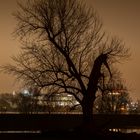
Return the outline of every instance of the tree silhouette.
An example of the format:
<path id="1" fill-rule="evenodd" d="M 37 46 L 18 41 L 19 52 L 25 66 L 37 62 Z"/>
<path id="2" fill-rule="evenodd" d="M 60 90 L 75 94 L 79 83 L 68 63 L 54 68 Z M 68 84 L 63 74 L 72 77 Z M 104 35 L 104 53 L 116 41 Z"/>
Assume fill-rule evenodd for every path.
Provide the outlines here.
<path id="1" fill-rule="evenodd" d="M 12 59 L 16 62 L 15 65 L 7 65 L 3 67 L 4 71 L 14 75 L 26 85 L 30 86 L 35 85 L 41 88 L 41 89 L 46 88 L 48 91 L 48 93 L 65 93 L 73 95 L 77 101 L 81 104 L 83 113 L 83 117 L 85 122 L 90 122 L 93 118 L 93 105 L 96 98 L 96 94 L 99 88 L 100 82 L 103 76 L 106 80 L 113 78 L 112 73 L 112 68 L 116 62 L 120 61 L 121 58 L 127 58 L 128 54 L 128 49 L 126 49 L 124 44 L 121 40 L 116 37 L 108 38 L 102 30 L 102 24 L 98 15 L 96 11 L 92 9 L 87 6 L 82 2 L 78 0 L 29 0 L 24 3 L 18 3 L 19 10 L 14 13 L 14 15 L 17 21 L 17 27 L 14 32 L 17 37 L 21 40 L 22 44 L 22 50 L 20 54 Z"/>
<path id="2" fill-rule="evenodd" d="M 116 114 L 121 113 L 125 113 L 127 112 L 128 114 L 127 106 L 129 105 L 130 101 L 129 93 L 127 88 L 128 87 L 124 86 L 124 83 L 118 82 L 114 81 L 116 82 L 110 81 L 112 82 L 107 83 L 104 88 L 104 90 L 102 90 L 101 95 L 100 93 L 96 99 L 95 103 L 95 107 L 94 107 L 97 111 L 99 113 L 111 113 Z"/>

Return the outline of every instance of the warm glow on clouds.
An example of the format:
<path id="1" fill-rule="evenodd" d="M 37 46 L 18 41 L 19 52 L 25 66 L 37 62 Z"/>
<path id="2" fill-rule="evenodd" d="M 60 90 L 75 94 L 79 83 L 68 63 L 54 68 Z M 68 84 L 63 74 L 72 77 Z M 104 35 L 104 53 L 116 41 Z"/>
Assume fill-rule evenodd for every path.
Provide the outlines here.
<path id="1" fill-rule="evenodd" d="M 139 98 L 140 98 L 139 91 L 140 93 L 140 85 L 139 87 L 140 79 L 140 68 L 139 64 L 140 54 L 140 38 L 139 40 L 140 34 L 140 1 L 138 0 L 87 0 L 85 1 L 91 5 L 89 6 L 93 6 L 98 12 L 103 22 L 103 26 L 105 31 L 110 34 L 118 36 L 120 38 L 125 41 L 126 46 L 130 47 L 132 52 L 131 60 L 120 65 L 120 68 L 124 76 L 124 77 L 127 81 L 129 87 L 131 87 L 133 94 L 132 92 L 132 97 Z M 12 13 L 16 8 L 16 0 L 1 0 L 0 9 L 0 65 L 2 65 L 11 62 L 10 56 L 17 54 L 19 50 L 19 42 L 16 40 L 14 40 L 11 34 L 13 32 L 15 25 L 16 22 L 13 16 L 12 17 Z M 13 81 L 14 81 L 12 77 L 6 75 L 0 74 L 0 92 L 11 92 L 17 88 L 13 86 Z"/>
<path id="2" fill-rule="evenodd" d="M 90 5 L 94 6 L 97 10 L 103 22 L 103 26 L 104 28 L 109 34 L 118 36 L 120 38 L 124 41 L 127 47 L 130 47 L 132 55 L 129 61 L 127 63 L 127 61 L 119 65 L 120 69 L 123 74 L 124 79 L 127 81 L 128 89 L 129 87 L 132 93 L 131 94 L 131 95 L 134 99 L 139 98 L 140 100 L 140 85 L 139 87 L 140 79 L 140 68 L 139 64 L 140 54 L 140 46 L 139 48 L 140 42 L 140 16 L 140 1 L 138 0 L 92 0 L 88 0 L 90 3 Z"/>

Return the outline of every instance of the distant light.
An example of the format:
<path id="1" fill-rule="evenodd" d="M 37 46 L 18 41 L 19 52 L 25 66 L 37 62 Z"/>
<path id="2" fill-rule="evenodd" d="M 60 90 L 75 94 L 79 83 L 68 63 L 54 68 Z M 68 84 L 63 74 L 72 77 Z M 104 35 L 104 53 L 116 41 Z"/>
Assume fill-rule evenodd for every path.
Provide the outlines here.
<path id="1" fill-rule="evenodd" d="M 28 94 L 29 92 L 29 91 L 25 89 L 24 92 L 24 94 Z"/>
<path id="2" fill-rule="evenodd" d="M 69 94 L 67 96 L 71 97 L 73 96 Z"/>
<path id="3" fill-rule="evenodd" d="M 14 90 L 12 94 L 13 94 L 14 97 L 16 94 L 16 92 Z"/>
<path id="4" fill-rule="evenodd" d="M 22 94 L 26 96 L 29 96 L 30 94 L 28 90 L 26 89 L 22 91 L 24 92 Z"/>
<path id="5" fill-rule="evenodd" d="M 121 93 L 117 92 L 109 92 L 109 95 L 119 95 Z"/>

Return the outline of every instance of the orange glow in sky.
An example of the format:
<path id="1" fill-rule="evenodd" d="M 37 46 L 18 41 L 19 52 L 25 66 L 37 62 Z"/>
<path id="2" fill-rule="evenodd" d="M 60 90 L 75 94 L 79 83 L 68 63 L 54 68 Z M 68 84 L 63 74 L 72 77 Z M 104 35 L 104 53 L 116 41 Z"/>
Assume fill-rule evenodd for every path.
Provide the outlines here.
<path id="1" fill-rule="evenodd" d="M 140 79 L 140 67 L 139 63 L 140 57 L 140 8 L 140 1 L 138 0 L 86 0 L 87 4 L 88 3 L 96 9 L 100 16 L 103 22 L 103 27 L 104 29 L 108 34 L 117 36 L 125 42 L 126 46 L 130 47 L 132 54 L 132 55 L 129 61 L 124 62 L 121 64 L 119 64 L 120 69 L 123 74 L 124 79 L 127 81 L 128 89 L 129 87 L 131 91 L 131 95 L 134 99 L 139 98 L 140 100 L 140 85 L 139 87 Z M 0 5 L 0 65 L 2 65 L 8 63 L 12 63 L 11 59 L 10 57 L 17 54 L 19 51 L 20 47 L 18 40 L 13 38 L 12 33 L 14 30 L 16 22 L 12 14 L 16 9 L 17 8 L 16 1 L 17 0 L 0 0 L 1 4 Z M 16 85 L 14 83 L 14 78 L 10 75 L 2 74 L 1 72 L 0 77 L 0 93 L 3 92 L 11 92 L 16 89 Z"/>

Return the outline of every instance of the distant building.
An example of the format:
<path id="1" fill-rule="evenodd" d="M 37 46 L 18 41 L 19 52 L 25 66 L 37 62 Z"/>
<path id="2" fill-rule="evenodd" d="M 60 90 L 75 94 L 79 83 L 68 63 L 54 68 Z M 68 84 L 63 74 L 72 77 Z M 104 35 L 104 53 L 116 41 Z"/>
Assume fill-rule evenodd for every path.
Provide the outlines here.
<path id="1" fill-rule="evenodd" d="M 80 107 L 79 102 L 77 102 L 73 96 L 68 94 L 53 94 L 48 98 L 46 98 L 46 102 L 48 107 L 49 107 L 51 112 L 68 112 L 79 111 L 79 105 Z"/>
<path id="2" fill-rule="evenodd" d="M 38 90 L 34 90 L 23 89 L 21 92 L 21 93 L 24 97 L 28 97 L 32 99 L 31 101 L 36 103 L 36 105 L 41 106 L 42 106 L 42 107 L 45 113 L 46 112 L 50 112 L 48 113 L 55 112 L 66 112 L 64 113 L 79 111 L 81 107 L 80 108 L 79 102 L 75 101 L 77 100 L 72 95 L 64 93 L 62 94 L 54 94 L 42 93 L 36 94 L 36 92 L 34 92 Z"/>

